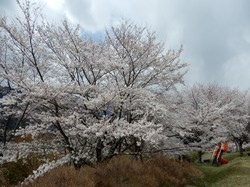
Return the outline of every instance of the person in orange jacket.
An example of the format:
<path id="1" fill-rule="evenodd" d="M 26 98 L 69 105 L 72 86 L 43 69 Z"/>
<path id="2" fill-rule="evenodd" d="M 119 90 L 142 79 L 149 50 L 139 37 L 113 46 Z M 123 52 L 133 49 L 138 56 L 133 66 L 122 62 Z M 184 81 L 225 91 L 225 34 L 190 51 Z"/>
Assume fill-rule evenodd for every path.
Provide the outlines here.
<path id="1" fill-rule="evenodd" d="M 212 159 L 212 165 L 217 164 L 217 165 L 220 164 L 226 164 L 228 163 L 228 159 L 227 161 L 226 159 L 222 157 L 224 151 L 225 152 L 226 152 L 228 148 L 228 142 L 226 141 L 222 143 L 220 141 L 218 144 L 215 148 L 213 152 Z"/>
<path id="2" fill-rule="evenodd" d="M 221 148 L 221 143 L 219 142 L 217 146 L 215 148 L 212 155 L 212 165 L 217 164 L 218 164 L 217 159 L 217 157 Z"/>
<path id="3" fill-rule="evenodd" d="M 228 162 L 229 161 L 222 157 L 222 156 L 224 152 L 227 152 L 228 148 L 228 142 L 226 141 L 221 144 L 221 148 L 218 156 L 218 163 L 223 164 L 227 164 Z"/>

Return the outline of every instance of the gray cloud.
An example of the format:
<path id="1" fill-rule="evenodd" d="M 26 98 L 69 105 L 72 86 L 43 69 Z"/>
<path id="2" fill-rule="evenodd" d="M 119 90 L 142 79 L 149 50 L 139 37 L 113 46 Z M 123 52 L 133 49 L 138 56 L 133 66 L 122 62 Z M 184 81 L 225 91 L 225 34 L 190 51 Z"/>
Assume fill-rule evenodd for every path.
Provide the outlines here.
<path id="1" fill-rule="evenodd" d="M 223 64 L 236 55 L 242 50 L 246 50 L 245 42 L 241 37 L 246 26 L 245 18 L 242 14 L 242 12 L 248 12 L 245 8 L 236 1 L 229 3 L 229 1 L 219 4 L 214 1 L 210 1 L 210 3 L 201 10 L 197 10 L 193 9 L 193 14 L 184 14 L 187 16 L 182 23 L 185 24 L 185 36 L 184 36 L 187 41 L 187 45 L 191 45 L 189 50 L 196 51 L 194 52 L 205 60 L 204 73 L 205 78 L 208 80 L 213 76 L 215 80 L 219 80 L 223 78 L 223 74 L 222 70 Z M 235 48 L 234 43 L 236 41 L 240 45 Z"/>
<path id="2" fill-rule="evenodd" d="M 177 48 L 184 43 L 184 52 L 182 59 L 189 62 L 190 65 L 188 74 L 186 76 L 186 84 L 192 84 L 195 82 L 217 82 L 220 84 L 234 87 L 238 87 L 242 89 L 250 87 L 248 83 L 250 80 L 250 26 L 249 22 L 250 14 L 250 1 L 246 0 L 177 0 L 125 0 L 63 0 L 64 4 L 61 4 L 60 9 L 51 11 L 51 8 L 46 8 L 46 12 L 54 18 L 60 18 L 64 15 L 73 21 L 81 24 L 84 30 L 94 32 L 102 32 L 108 26 L 116 23 L 122 18 L 130 19 L 136 23 L 149 26 L 153 30 L 157 32 L 160 39 L 166 42 L 166 48 Z M 0 8 L 6 10 L 13 6 L 12 1 L 0 0 Z M 44 2 L 47 0 L 39 0 Z"/>
<path id="3" fill-rule="evenodd" d="M 1 7 L 8 8 L 9 8 L 15 4 L 15 1 L 7 0 L 0 0 L 0 3 Z"/>
<path id="4" fill-rule="evenodd" d="M 1 12 L 0 14 L 2 15 L 6 15 L 13 14 L 13 10 L 15 13 L 16 8 L 16 4 L 14 0 L 0 0 L 0 12 Z"/>
<path id="5" fill-rule="evenodd" d="M 190 83 L 203 81 L 204 82 L 217 82 L 228 86 L 246 88 L 250 86 L 246 84 L 246 79 L 250 79 L 250 75 L 247 69 L 250 69 L 250 64 L 248 56 L 246 52 L 250 49 L 249 41 L 250 27 L 248 23 L 250 2 L 248 1 L 242 1 L 230 0 L 232 1 L 220 0 L 219 2 L 214 0 L 204 1 L 192 0 L 194 1 L 178 1 L 175 5 L 175 15 L 178 17 L 174 20 L 182 26 L 182 40 L 184 41 L 185 55 L 190 63 L 190 70 L 187 78 Z M 241 68 L 241 75 L 239 75 L 239 69 L 236 69 L 239 58 L 241 60 L 241 64 L 246 68 Z M 229 76 L 229 68 L 231 76 Z"/>

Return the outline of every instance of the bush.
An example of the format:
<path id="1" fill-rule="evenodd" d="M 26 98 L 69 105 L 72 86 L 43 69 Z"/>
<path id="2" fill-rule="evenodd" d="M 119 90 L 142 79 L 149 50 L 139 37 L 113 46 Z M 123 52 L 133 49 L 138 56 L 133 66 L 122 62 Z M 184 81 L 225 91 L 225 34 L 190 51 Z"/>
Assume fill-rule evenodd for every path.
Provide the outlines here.
<path id="1" fill-rule="evenodd" d="M 33 154 L 35 155 L 31 155 L 26 159 L 20 159 L 15 162 L 7 162 L 3 164 L 0 173 L 0 185 L 3 186 L 7 186 L 16 185 L 20 182 L 24 180 L 26 178 L 31 174 L 33 170 L 37 169 L 41 163 L 42 163 L 40 158 L 37 155 Z"/>
<path id="2" fill-rule="evenodd" d="M 246 151 L 250 151 L 250 147 L 248 146 L 243 149 Z"/>
<path id="3" fill-rule="evenodd" d="M 183 159 L 189 162 L 196 162 L 198 159 L 198 152 L 196 151 L 193 151 L 189 152 L 181 157 L 183 158 Z"/>
<path id="4" fill-rule="evenodd" d="M 175 186 L 175 187 L 187 185 L 193 179 L 201 177 L 201 172 L 192 167 L 191 163 L 183 162 L 177 162 L 169 159 L 162 155 L 158 155 L 150 159 L 145 160 L 144 162 L 138 161 L 132 158 L 123 156 L 116 157 L 108 162 L 96 165 L 93 168 L 86 166 L 77 171 L 73 167 L 69 166 L 64 166 L 55 169 L 46 174 L 42 177 L 38 178 L 34 183 L 28 185 L 28 186 L 45 187 L 54 187 L 59 186 L 64 187 L 68 186 L 103 187 L 141 187 L 148 186 L 146 187 L 165 186 Z"/>

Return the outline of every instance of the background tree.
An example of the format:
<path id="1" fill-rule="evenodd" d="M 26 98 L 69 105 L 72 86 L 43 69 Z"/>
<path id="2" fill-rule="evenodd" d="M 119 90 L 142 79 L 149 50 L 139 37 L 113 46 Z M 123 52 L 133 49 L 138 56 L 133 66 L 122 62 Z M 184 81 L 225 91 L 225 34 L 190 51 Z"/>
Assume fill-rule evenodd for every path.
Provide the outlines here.
<path id="1" fill-rule="evenodd" d="M 247 98 L 247 92 L 240 91 L 235 89 L 235 90 L 230 91 L 228 94 L 232 102 L 232 107 L 230 107 L 224 115 L 223 124 L 227 129 L 227 134 L 228 132 L 229 137 L 236 145 L 241 156 L 243 155 L 243 144 L 247 143 L 250 141 L 250 137 L 247 128 L 248 130 L 249 120 L 249 102 Z"/>
<path id="2" fill-rule="evenodd" d="M 210 148 L 214 145 L 223 140 L 226 140 L 228 135 L 228 129 L 225 124 L 226 118 L 229 114 L 229 111 L 236 110 L 235 99 L 233 94 L 235 91 L 225 87 L 221 87 L 215 84 L 203 85 L 199 84 L 195 84 L 195 85 L 182 91 L 179 96 L 178 103 L 178 112 L 175 120 L 177 124 L 176 126 L 184 143 L 194 147 L 203 148 Z M 201 161 L 201 158 L 198 159 Z"/>

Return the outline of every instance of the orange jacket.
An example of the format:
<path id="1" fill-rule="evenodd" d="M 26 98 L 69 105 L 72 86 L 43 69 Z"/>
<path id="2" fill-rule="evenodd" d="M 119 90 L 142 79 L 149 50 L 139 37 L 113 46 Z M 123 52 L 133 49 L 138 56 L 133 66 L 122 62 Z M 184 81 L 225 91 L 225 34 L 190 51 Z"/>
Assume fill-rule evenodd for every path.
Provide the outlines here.
<path id="1" fill-rule="evenodd" d="M 222 143 L 222 148 L 224 152 L 227 152 L 228 148 L 228 142 L 226 141 Z"/>
<path id="2" fill-rule="evenodd" d="M 218 154 L 220 150 L 221 146 L 219 145 L 217 146 L 216 146 L 213 152 L 213 156 L 216 157 L 217 157 Z"/>

